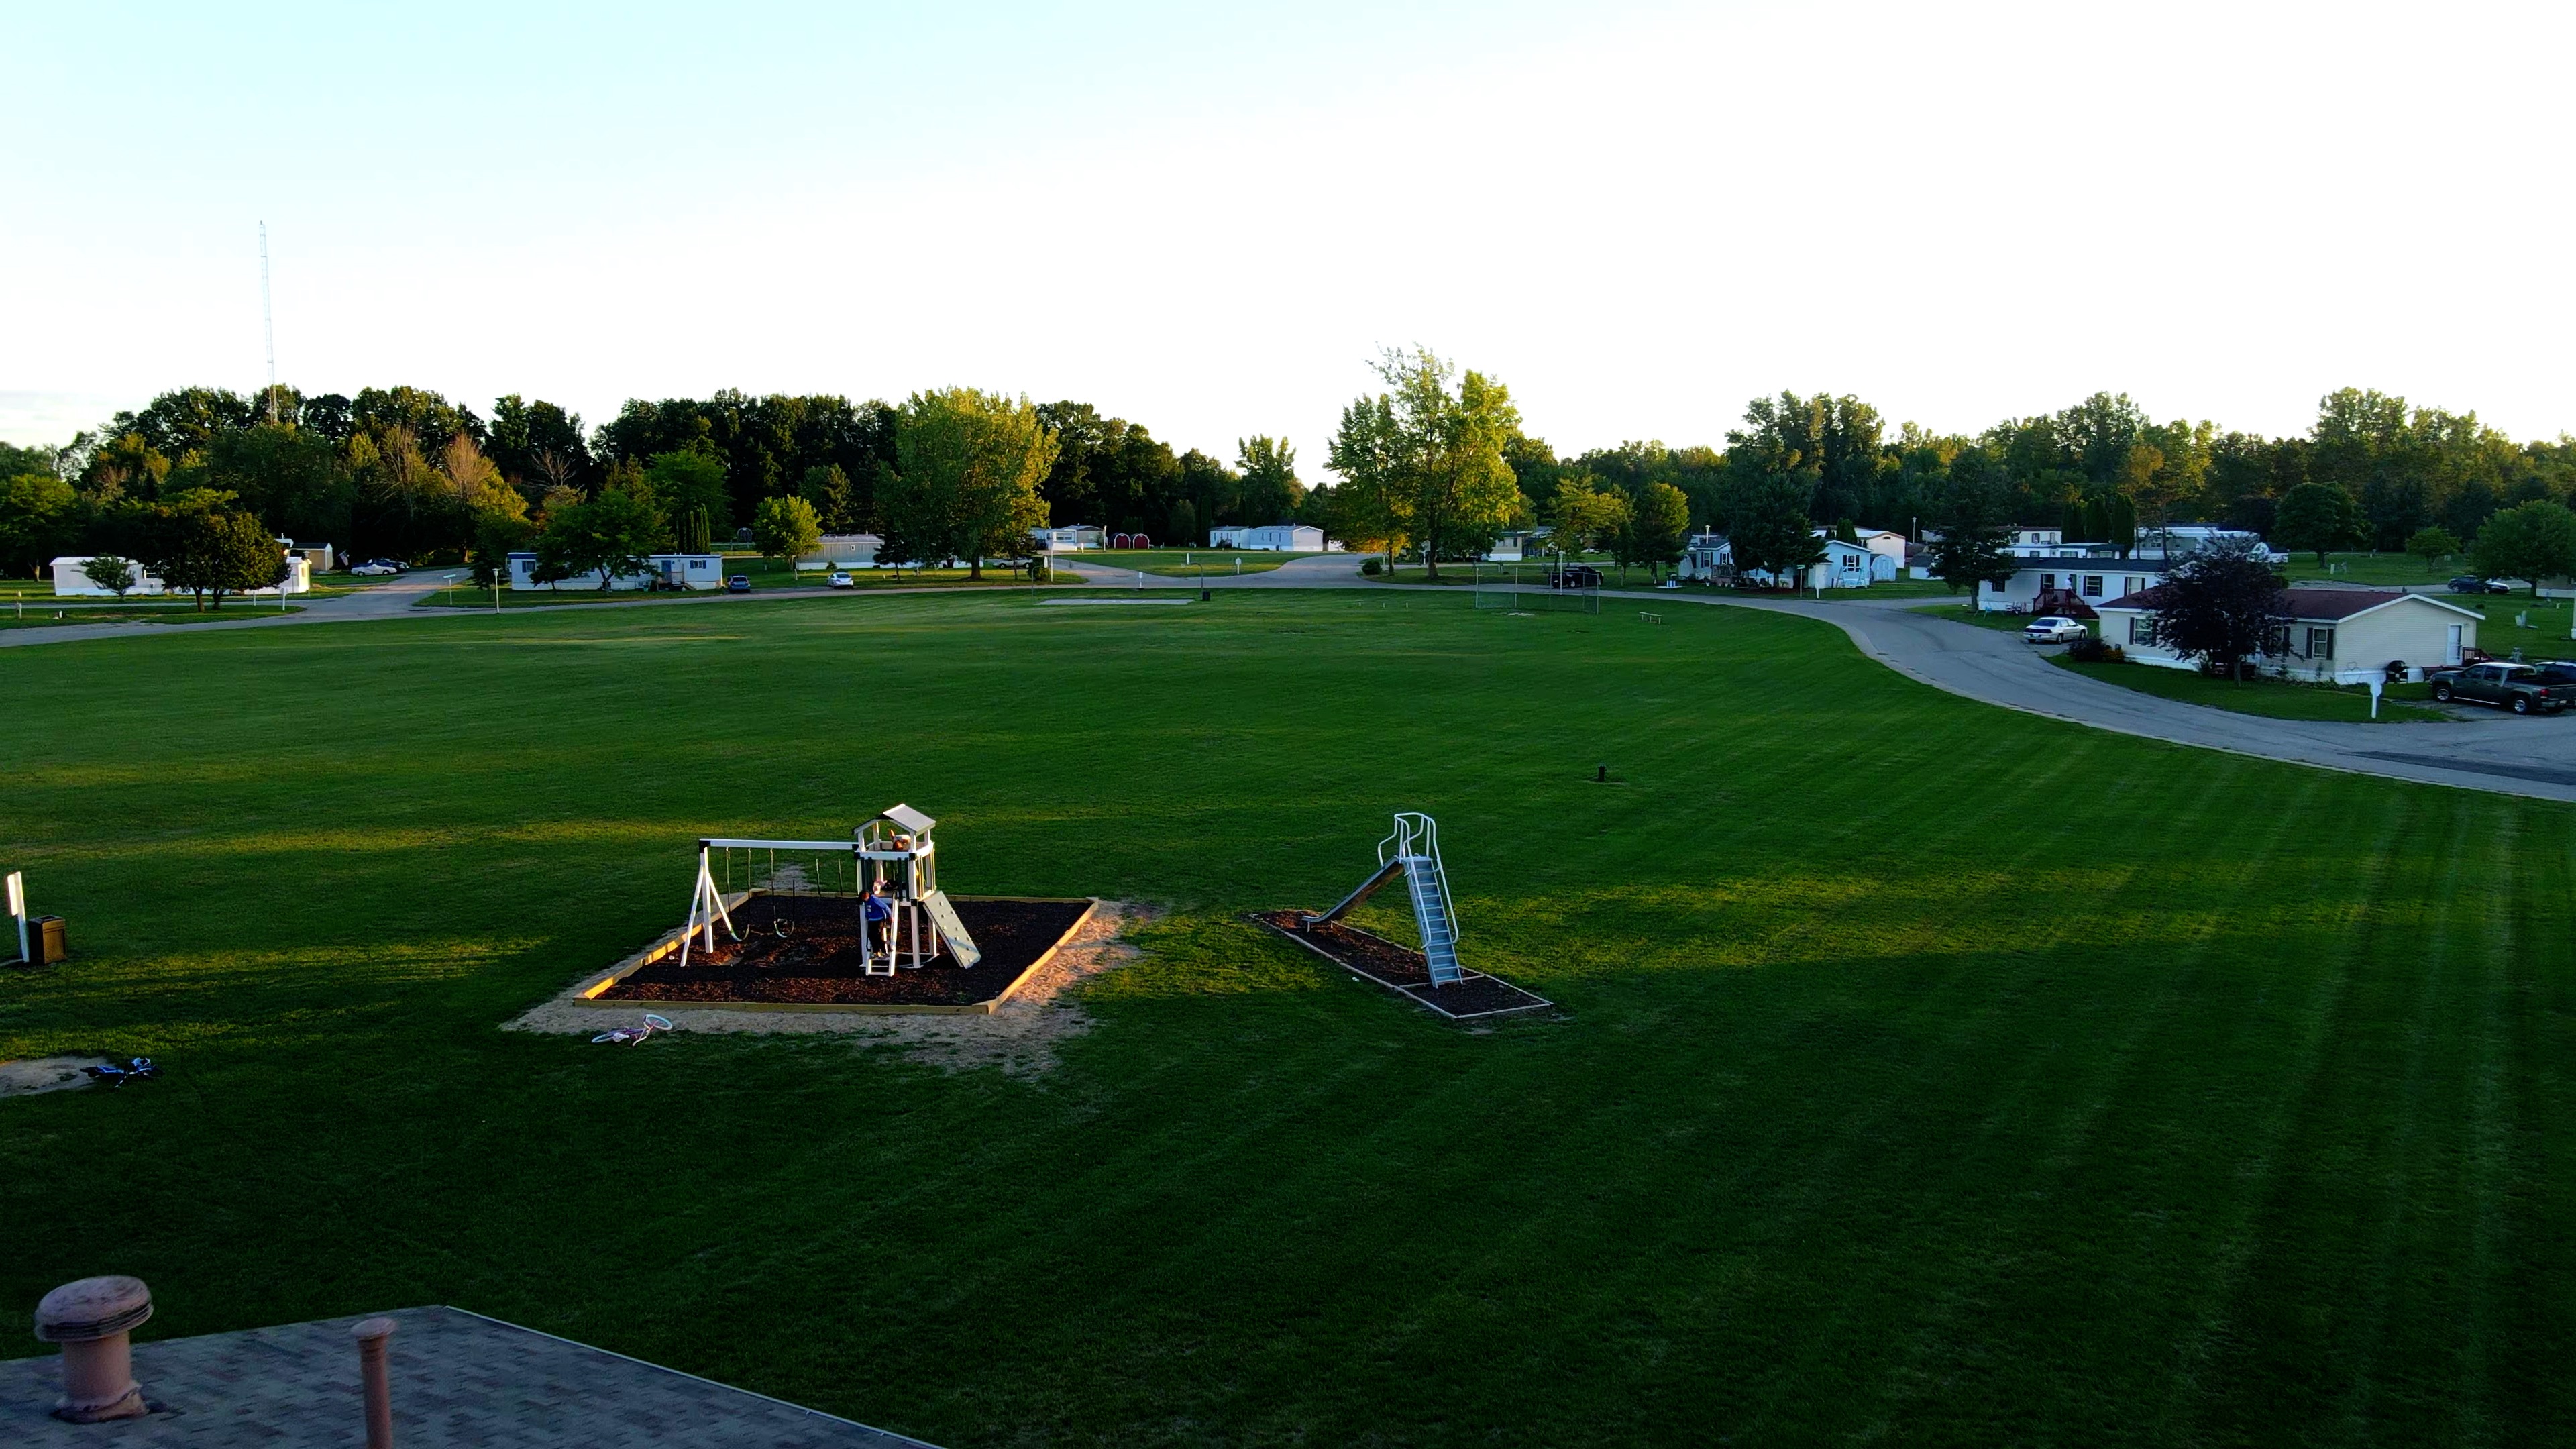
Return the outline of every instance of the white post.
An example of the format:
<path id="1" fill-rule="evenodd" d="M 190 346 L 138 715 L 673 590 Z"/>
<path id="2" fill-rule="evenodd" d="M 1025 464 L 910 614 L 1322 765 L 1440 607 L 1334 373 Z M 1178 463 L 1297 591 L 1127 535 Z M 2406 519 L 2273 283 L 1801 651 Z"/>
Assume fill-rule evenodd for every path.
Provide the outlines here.
<path id="1" fill-rule="evenodd" d="M 6 878 L 7 908 L 15 923 L 21 962 L 31 962 L 33 958 L 30 952 L 24 893 L 23 873 L 12 871 Z"/>

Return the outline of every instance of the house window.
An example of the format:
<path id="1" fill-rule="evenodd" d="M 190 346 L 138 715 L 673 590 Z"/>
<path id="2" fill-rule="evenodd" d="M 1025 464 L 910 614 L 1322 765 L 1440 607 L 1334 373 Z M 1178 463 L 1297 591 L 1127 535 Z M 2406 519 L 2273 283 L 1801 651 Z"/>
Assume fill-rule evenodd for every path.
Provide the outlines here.
<path id="1" fill-rule="evenodd" d="M 2040 578 L 2040 583 L 2042 592 L 2054 591 L 2056 587 L 2056 576 L 2052 573 L 2043 573 Z"/>
<path id="2" fill-rule="evenodd" d="M 2283 624 L 2267 625 L 2261 652 L 2267 655 L 2278 656 L 2285 655 L 2289 648 L 2289 627 Z"/>
<path id="3" fill-rule="evenodd" d="M 2156 642 L 2156 633 L 2155 622 L 2152 616 L 2131 616 L 2128 626 L 2128 641 L 2132 644 L 2153 646 Z"/>
<path id="4" fill-rule="evenodd" d="M 1992 592 L 2000 594 L 2008 591 L 2008 581 L 2001 579 L 1989 580 L 1989 587 Z"/>
<path id="5" fill-rule="evenodd" d="M 2334 631 L 2330 628 L 2309 627 L 2306 631 L 2306 653 L 2313 658 L 2332 658 L 2334 653 Z"/>
<path id="6" fill-rule="evenodd" d="M 2087 575 L 2083 579 L 2083 595 L 2089 598 L 2098 598 L 2102 596 L 2104 580 L 2103 576 Z"/>

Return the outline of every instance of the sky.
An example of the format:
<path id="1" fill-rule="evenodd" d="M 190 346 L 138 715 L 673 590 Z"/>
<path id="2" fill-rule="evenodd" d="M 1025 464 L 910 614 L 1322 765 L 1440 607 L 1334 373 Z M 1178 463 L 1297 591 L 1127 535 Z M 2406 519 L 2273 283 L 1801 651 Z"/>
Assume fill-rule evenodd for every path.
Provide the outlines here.
<path id="1" fill-rule="evenodd" d="M 1530 430 L 1568 454 L 1633 439 L 1720 445 L 1750 398 L 1782 391 L 1855 393 L 1896 422 L 1958 432 L 2120 391 L 2154 414 L 2273 434 L 2305 431 L 2324 392 L 2359 385 L 2478 415 L 2521 439 L 2576 431 L 2570 120 L 2562 78 L 2576 7 L 2529 4 L 1430 4 L 818 5 L 72 6 L 0 0 L 0 198 L 0 440 L 53 444 L 174 386 L 264 384 L 259 226 L 268 230 L 278 378 L 313 393 L 408 382 L 476 406 L 513 391 L 604 421 L 625 401 L 738 389 L 890 398 L 950 384 L 1085 402 L 1230 461 L 1240 437 L 1286 435 L 1310 479 L 1381 348 L 1420 344 L 1508 383 Z"/>

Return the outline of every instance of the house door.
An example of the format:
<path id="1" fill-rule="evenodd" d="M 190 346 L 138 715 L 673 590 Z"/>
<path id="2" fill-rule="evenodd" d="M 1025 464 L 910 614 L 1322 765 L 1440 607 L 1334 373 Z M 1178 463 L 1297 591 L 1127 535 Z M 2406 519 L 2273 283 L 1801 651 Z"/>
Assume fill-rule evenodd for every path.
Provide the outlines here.
<path id="1" fill-rule="evenodd" d="M 2463 659 L 2463 625 L 2450 625 L 2447 629 L 2446 652 L 2445 663 L 2451 665 L 2458 665 Z"/>

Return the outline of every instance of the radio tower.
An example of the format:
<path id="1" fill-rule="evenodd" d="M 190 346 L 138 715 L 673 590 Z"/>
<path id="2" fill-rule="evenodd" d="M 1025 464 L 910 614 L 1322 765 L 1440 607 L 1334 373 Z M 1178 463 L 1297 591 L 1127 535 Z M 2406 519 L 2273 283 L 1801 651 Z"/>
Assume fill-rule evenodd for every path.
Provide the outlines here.
<path id="1" fill-rule="evenodd" d="M 270 295 L 270 272 L 264 219 L 259 224 L 263 317 L 268 369 L 268 413 L 271 424 L 278 423 L 278 388 L 275 362 L 273 318 Z"/>

